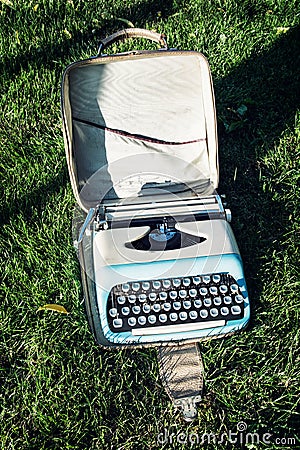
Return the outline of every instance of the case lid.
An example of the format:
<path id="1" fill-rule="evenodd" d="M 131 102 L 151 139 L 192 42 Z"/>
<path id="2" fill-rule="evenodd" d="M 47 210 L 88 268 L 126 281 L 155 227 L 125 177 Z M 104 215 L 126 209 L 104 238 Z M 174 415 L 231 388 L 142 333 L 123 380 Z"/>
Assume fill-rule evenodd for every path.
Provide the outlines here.
<path id="1" fill-rule="evenodd" d="M 195 191 L 200 195 L 211 193 L 218 186 L 217 136 L 214 97 L 209 64 L 201 53 L 192 51 L 158 50 L 145 52 L 138 51 L 108 56 L 101 56 L 70 64 L 64 73 L 62 87 L 62 108 L 64 137 L 69 171 L 74 193 L 81 208 L 86 211 L 101 202 L 147 195 L 157 195 L 160 190 L 179 193 Z"/>

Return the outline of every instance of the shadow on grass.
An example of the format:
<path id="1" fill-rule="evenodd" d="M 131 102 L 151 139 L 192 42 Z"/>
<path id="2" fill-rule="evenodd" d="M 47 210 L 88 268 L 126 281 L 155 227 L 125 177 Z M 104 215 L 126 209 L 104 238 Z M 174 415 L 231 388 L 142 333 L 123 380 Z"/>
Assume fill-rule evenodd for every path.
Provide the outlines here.
<path id="1" fill-rule="evenodd" d="M 72 39 L 61 42 L 56 45 L 46 45 L 42 47 L 34 48 L 27 52 L 21 54 L 14 58 L 5 57 L 0 60 L 0 72 L 6 76 L 15 76 L 19 73 L 21 69 L 26 70 L 33 64 L 34 66 L 55 67 L 55 61 L 65 60 L 69 58 L 71 50 L 77 50 L 79 55 L 83 50 L 89 50 L 91 42 L 95 43 L 95 50 L 94 54 L 96 54 L 100 40 L 119 29 L 126 28 L 123 21 L 118 18 L 129 17 L 131 21 L 137 27 L 144 27 L 146 22 L 156 19 L 159 12 L 162 19 L 167 17 L 173 13 L 173 0 L 166 1 L 160 0 L 149 0 L 143 2 L 142 7 L 139 3 L 126 8 L 120 8 L 115 10 L 112 18 L 108 19 L 102 19 L 102 23 L 96 27 L 92 24 L 88 25 L 85 32 L 72 32 Z"/>
<path id="2" fill-rule="evenodd" d="M 263 189 L 263 177 L 269 178 L 274 176 L 264 164 L 263 159 L 266 154 L 275 151 L 284 131 L 294 128 L 296 111 L 299 107 L 300 97 L 300 49 L 299 45 L 300 27 L 295 27 L 278 39 L 271 49 L 248 59 L 225 77 L 214 82 L 217 106 L 220 168 L 220 181 L 219 192 L 226 193 L 233 216 L 232 224 L 243 259 L 251 304 L 251 323 L 249 328 L 256 325 L 257 311 L 266 311 L 266 307 L 261 299 L 263 287 L 270 281 L 269 275 L 262 272 L 268 257 L 271 262 L 274 251 L 280 255 L 284 250 L 282 246 L 283 236 L 292 228 L 291 211 L 283 198 L 277 197 L 275 202 L 272 193 Z M 210 367 L 207 377 L 218 376 L 217 364 L 222 365 L 222 371 L 245 372 L 237 355 L 230 363 L 218 362 Z M 206 397 L 205 411 L 208 407 L 217 418 L 220 411 L 226 409 L 225 404 L 219 405 L 213 392 L 209 392 Z M 288 426 L 296 430 L 299 425 L 296 411 L 289 417 Z M 273 416 L 267 409 L 260 413 L 271 427 Z M 280 388 L 273 388 L 274 401 L 281 396 Z M 276 189 L 286 192 L 287 188 L 283 183 L 276 183 Z M 204 352 L 213 350 L 206 347 Z M 261 316 L 262 321 L 268 316 Z"/>
<path id="3" fill-rule="evenodd" d="M 35 189 L 31 190 L 28 194 L 19 196 L 12 201 L 9 199 L 7 203 L 3 207 L 1 211 L 0 226 L 9 223 L 12 218 L 20 214 L 28 220 L 31 218 L 33 211 L 40 212 L 46 207 L 47 202 L 52 195 L 59 192 L 62 186 L 66 186 L 68 179 L 67 169 L 63 169 L 58 172 L 54 178 L 49 178 L 48 183 L 43 183 Z"/>
<path id="4" fill-rule="evenodd" d="M 219 191 L 227 194 L 234 218 L 233 225 L 243 257 L 251 299 L 258 299 L 261 289 L 258 277 L 261 259 L 266 253 L 274 241 L 280 238 L 289 224 L 289 211 L 284 204 L 272 201 L 269 195 L 263 192 L 260 177 L 264 169 L 261 158 L 277 144 L 283 131 L 289 127 L 294 128 L 295 115 L 300 99 L 300 49 L 299 45 L 300 27 L 296 27 L 280 38 L 270 50 L 257 56 L 253 56 L 234 70 L 226 77 L 215 82 L 215 90 L 217 102 L 220 166 L 220 184 Z"/>

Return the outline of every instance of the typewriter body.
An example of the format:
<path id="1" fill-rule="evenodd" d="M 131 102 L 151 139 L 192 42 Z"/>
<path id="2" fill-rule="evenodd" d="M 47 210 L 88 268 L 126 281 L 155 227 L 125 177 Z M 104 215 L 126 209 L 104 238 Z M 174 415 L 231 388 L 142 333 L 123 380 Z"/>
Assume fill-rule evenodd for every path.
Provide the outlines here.
<path id="1" fill-rule="evenodd" d="M 217 136 L 214 97 L 209 66 L 203 55 L 197 52 L 171 50 L 164 48 L 156 51 L 136 51 L 113 55 L 102 55 L 72 64 L 65 71 L 62 89 L 62 106 L 64 137 L 70 176 L 74 193 L 85 220 L 76 236 L 87 316 L 92 330 L 98 343 L 104 346 L 170 345 L 220 337 L 241 330 L 249 321 L 250 307 L 240 254 L 229 222 L 230 216 L 217 192 L 218 176 Z M 144 37 L 160 42 L 164 39 L 155 33 L 148 32 Z M 137 30 L 124 30 L 121 38 L 139 35 Z M 103 40 L 103 48 L 113 43 Z"/>

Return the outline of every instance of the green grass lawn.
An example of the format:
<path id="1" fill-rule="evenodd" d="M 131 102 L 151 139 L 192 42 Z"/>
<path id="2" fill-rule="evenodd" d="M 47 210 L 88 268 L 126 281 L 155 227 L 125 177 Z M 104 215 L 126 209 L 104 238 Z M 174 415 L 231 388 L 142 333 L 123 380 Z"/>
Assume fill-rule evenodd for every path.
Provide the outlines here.
<path id="1" fill-rule="evenodd" d="M 0 122 L 1 213 L 0 362 L 0 424 L 1 450 L 80 449 L 118 449 L 191 448 L 191 444 L 177 443 L 177 434 L 235 433 L 239 422 L 244 421 L 250 433 L 271 434 L 270 443 L 251 444 L 205 443 L 203 448 L 273 448 L 300 448 L 299 393 L 300 368 L 299 355 L 299 313 L 300 151 L 299 77 L 300 63 L 299 1 L 294 0 L 163 0 L 0 0 L 0 87 L 1 99 Z M 95 54 L 99 38 L 126 26 L 126 20 L 137 26 L 166 32 L 170 46 L 201 51 L 208 57 L 214 78 L 218 123 L 220 168 L 220 193 L 225 193 L 233 215 L 232 225 L 242 253 L 252 306 L 251 324 L 246 331 L 229 338 L 201 344 L 206 373 L 206 388 L 197 422 L 187 425 L 173 409 L 159 379 L 155 350 L 105 351 L 95 345 L 84 314 L 78 262 L 72 244 L 72 220 L 74 201 L 67 172 L 61 128 L 60 107 L 60 84 L 63 70 L 69 63 Z M 60 303 L 70 312 L 69 316 L 36 309 L 47 303 Z M 173 443 L 159 436 L 166 431 L 174 434 Z"/>

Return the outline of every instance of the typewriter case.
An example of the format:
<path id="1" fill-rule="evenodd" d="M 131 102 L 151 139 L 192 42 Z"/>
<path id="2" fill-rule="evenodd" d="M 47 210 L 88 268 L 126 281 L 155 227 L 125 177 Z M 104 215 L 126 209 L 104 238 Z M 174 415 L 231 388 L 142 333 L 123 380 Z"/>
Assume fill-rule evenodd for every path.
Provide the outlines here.
<path id="1" fill-rule="evenodd" d="M 249 304 L 240 255 L 221 200 L 216 191 L 218 184 L 217 134 L 213 88 L 208 62 L 201 53 L 194 51 L 181 51 L 167 48 L 163 36 L 146 30 L 128 29 L 117 33 L 103 40 L 97 56 L 70 64 L 64 73 L 62 87 L 62 110 L 64 139 L 70 179 L 82 220 L 75 239 L 80 263 L 85 306 L 89 324 L 98 344 L 109 347 L 170 345 L 185 344 L 223 336 L 242 329 L 249 321 Z M 109 329 L 107 304 L 112 286 L 146 286 L 148 282 L 172 283 L 179 278 L 191 283 L 199 276 L 216 273 L 225 276 L 232 272 L 245 306 L 242 318 L 226 326 L 213 326 L 199 330 L 189 327 L 187 333 L 180 327 L 151 334 L 151 329 L 139 336 L 138 330 L 132 336 L 128 329 L 119 333 Z M 127 245 L 143 238 L 152 220 L 166 226 L 169 217 L 179 219 L 172 222 L 182 233 L 199 238 L 196 244 L 158 252 Z M 137 50 L 113 55 L 102 54 L 103 50 L 117 40 L 130 37 L 148 38 L 161 44 L 161 49 L 150 51 Z"/>

